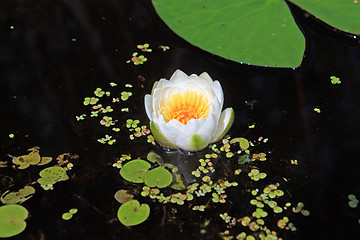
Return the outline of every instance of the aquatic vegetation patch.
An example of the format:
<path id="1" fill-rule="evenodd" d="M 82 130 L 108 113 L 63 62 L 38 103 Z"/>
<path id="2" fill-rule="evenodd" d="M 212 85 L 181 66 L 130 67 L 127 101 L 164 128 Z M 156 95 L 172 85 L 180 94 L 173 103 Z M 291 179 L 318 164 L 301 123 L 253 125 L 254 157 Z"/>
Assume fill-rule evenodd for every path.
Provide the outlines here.
<path id="1" fill-rule="evenodd" d="M 26 226 L 26 222 L 25 221 L 28 216 L 28 212 L 27 209 L 20 205 L 5 205 L 0 207 L 0 237 L 2 238 L 6 238 L 11 237 L 17 235 L 25 230 Z"/>
<path id="2" fill-rule="evenodd" d="M 78 209 L 74 208 L 70 209 L 69 211 L 62 214 L 62 219 L 65 220 L 70 220 L 73 216 L 75 214 L 78 212 Z"/>
<path id="3" fill-rule="evenodd" d="M 332 84 L 340 84 L 341 82 L 340 78 L 339 78 L 335 76 L 331 76 L 330 79 Z"/>
<path id="4" fill-rule="evenodd" d="M 348 197 L 349 200 L 348 205 L 352 208 L 356 208 L 358 205 L 359 201 L 354 194 L 349 194 Z"/>

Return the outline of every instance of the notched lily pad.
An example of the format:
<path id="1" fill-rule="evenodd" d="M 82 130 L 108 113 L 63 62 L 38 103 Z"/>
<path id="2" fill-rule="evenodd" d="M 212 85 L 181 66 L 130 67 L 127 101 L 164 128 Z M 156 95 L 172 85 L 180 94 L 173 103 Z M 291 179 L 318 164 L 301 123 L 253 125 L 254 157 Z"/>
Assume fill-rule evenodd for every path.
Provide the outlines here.
<path id="1" fill-rule="evenodd" d="M 131 200 L 121 205 L 118 211 L 117 215 L 119 220 L 123 225 L 128 226 L 132 226 L 137 225 L 143 222 L 149 217 L 150 211 L 150 207 L 146 204 L 141 204 L 136 200 Z"/>
<path id="2" fill-rule="evenodd" d="M 20 205 L 6 205 L 0 207 L 0 238 L 5 238 L 14 236 L 22 232 L 26 227 L 26 222 L 24 221 L 28 216 L 28 212 L 25 208 Z"/>
<path id="3" fill-rule="evenodd" d="M 169 171 L 162 167 L 157 167 L 147 172 L 144 177 L 144 181 L 147 186 L 151 187 L 155 187 L 162 188 L 166 187 L 170 185 L 173 179 L 172 175 Z"/>
<path id="4" fill-rule="evenodd" d="M 151 166 L 152 165 L 148 162 L 144 160 L 138 159 L 127 162 L 120 170 L 120 175 L 126 180 L 130 182 L 136 183 L 140 183 L 144 182 L 144 176 L 147 171 Z"/>
<path id="5" fill-rule="evenodd" d="M 16 192 L 12 192 L 8 191 L 4 192 L 1 196 L 1 202 L 4 204 L 20 204 L 32 197 L 35 192 L 35 189 L 31 186 L 26 186 L 23 188 Z"/>

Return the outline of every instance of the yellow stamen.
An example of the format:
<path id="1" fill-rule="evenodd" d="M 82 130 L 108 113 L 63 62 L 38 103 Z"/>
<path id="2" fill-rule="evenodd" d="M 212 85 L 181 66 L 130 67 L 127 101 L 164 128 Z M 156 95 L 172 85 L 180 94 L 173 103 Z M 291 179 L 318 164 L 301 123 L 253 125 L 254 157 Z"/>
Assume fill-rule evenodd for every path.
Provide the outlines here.
<path id="1" fill-rule="evenodd" d="M 208 100 L 202 93 L 198 93 L 195 91 L 186 91 L 184 94 L 176 93 L 171 96 L 170 95 L 170 99 L 166 100 L 164 106 L 161 106 L 161 112 L 164 117 L 165 121 L 168 122 L 173 119 L 176 119 L 182 123 L 186 125 L 190 119 L 198 119 L 202 117 L 207 117 L 209 113 L 209 105 Z"/>

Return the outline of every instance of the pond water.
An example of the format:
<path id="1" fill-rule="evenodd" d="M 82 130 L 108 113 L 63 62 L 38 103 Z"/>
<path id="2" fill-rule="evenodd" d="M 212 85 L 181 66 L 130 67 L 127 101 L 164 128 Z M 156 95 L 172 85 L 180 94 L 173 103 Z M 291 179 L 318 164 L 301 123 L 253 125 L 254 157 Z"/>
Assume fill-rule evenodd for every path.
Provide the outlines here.
<path id="1" fill-rule="evenodd" d="M 359 235 L 360 208 L 349 208 L 348 194 L 354 194 L 360 199 L 359 151 L 360 146 L 360 39 L 336 31 L 296 8 L 292 9 L 307 38 L 307 48 L 302 66 L 297 69 L 280 69 L 257 67 L 227 61 L 191 45 L 173 33 L 157 16 L 150 1 L 55 1 L 43 0 L 38 2 L 5 0 L 0 2 L 0 68 L 1 106 L 3 110 L 0 139 L 1 161 L 12 162 L 8 155 L 18 156 L 27 154 L 26 150 L 39 145 L 41 155 L 55 158 L 62 153 L 78 154 L 80 158 L 71 160 L 75 167 L 69 172 L 70 180 L 55 183 L 53 190 L 44 190 L 35 182 L 44 166 L 34 166 L 21 170 L 10 167 L 0 168 L 1 192 L 17 190 L 30 184 L 37 190 L 33 197 L 21 204 L 29 211 L 26 230 L 12 239 L 227 239 L 219 234 L 229 230 L 232 237 L 242 232 L 252 233 L 248 227 L 243 227 L 239 222 L 231 228 L 218 214 L 226 213 L 237 219 L 253 214 L 254 206 L 250 204 L 252 189 L 262 189 L 269 184 L 278 182 L 285 195 L 279 199 L 279 204 L 292 203 L 288 210 L 278 214 L 272 212 L 264 219 L 268 227 L 284 239 L 346 239 Z M 177 68 L 188 74 L 208 72 L 212 78 L 221 81 L 225 98 L 224 107 L 234 107 L 235 121 L 229 133 L 230 137 L 243 137 L 256 144 L 252 153 L 266 152 L 267 161 L 253 164 L 268 175 L 264 180 L 253 181 L 245 174 L 251 168 L 226 159 L 217 159 L 215 176 L 238 182 L 238 186 L 230 189 L 225 204 L 209 202 L 187 202 L 183 205 L 168 203 L 164 204 L 140 195 L 141 188 L 124 180 L 113 165 L 122 154 L 130 154 L 134 158 L 146 158 L 147 153 L 153 150 L 162 155 L 167 155 L 158 147 L 148 143 L 146 135 L 130 140 L 131 133 L 125 125 L 127 119 L 135 119 L 148 126 L 143 100 L 145 94 L 150 93 L 153 83 L 161 78 L 169 78 Z M 140 202 L 149 204 L 151 210 L 150 217 L 142 224 L 127 228 L 117 220 L 117 212 L 120 205 L 113 197 L 118 189 L 130 190 Z M 115 110 L 111 114 L 121 132 L 116 132 L 99 124 L 100 118 L 90 118 L 91 108 L 83 104 L 85 97 L 93 97 L 96 88 L 111 92 L 111 97 L 99 99 L 103 106 L 111 105 Z M 296 231 L 280 229 L 276 222 L 286 215 L 296 227 Z M 147 56 L 147 61 L 139 65 L 128 62 L 135 51 Z M 311 215 L 305 216 L 290 209 L 300 201 Z M 108 133 L 118 140 L 112 145 L 97 142 Z M 72 207 L 79 210 L 68 222 L 60 217 Z M 123 91 L 132 92 L 128 100 L 113 104 L 112 97 L 120 98 Z M 209 204 L 204 212 L 191 210 L 195 204 Z M 142 52 L 136 45 L 148 43 L 153 52 Z M 331 84 L 331 76 L 340 77 L 341 84 Z M 228 173 L 237 168 L 244 168 L 239 176 Z M 76 121 L 82 114 L 86 114 L 85 120 Z M 130 112 L 120 110 L 128 107 Z M 269 139 L 266 143 L 258 139 Z M 110 86 L 111 81 L 118 86 Z M 132 88 L 124 87 L 130 83 Z"/>

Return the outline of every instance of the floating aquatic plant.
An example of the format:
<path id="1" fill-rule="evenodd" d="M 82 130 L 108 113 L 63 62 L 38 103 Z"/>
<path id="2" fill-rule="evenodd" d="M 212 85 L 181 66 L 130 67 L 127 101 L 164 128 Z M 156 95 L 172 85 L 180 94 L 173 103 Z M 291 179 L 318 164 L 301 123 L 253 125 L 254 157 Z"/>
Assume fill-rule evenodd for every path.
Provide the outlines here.
<path id="1" fill-rule="evenodd" d="M 42 170 L 39 174 L 41 178 L 40 178 L 37 180 L 40 185 L 47 190 L 50 186 L 50 190 L 52 187 L 56 182 L 68 180 L 69 178 L 69 176 L 67 174 L 65 169 L 59 166 L 51 166 L 53 167 L 49 167 Z"/>
<path id="2" fill-rule="evenodd" d="M 253 0 L 243 1 L 223 1 L 211 0 L 205 2 L 201 0 L 174 0 L 171 5 L 165 0 L 152 0 L 156 11 L 163 21 L 178 35 L 194 45 L 212 53 L 237 62 L 274 67 L 287 67 L 291 68 L 298 67 L 302 62 L 306 43 L 305 39 L 294 19 L 286 1 L 282 0 L 262 1 Z M 303 0 L 290 0 L 295 4 L 332 26 L 354 34 L 360 34 L 360 21 L 358 1 L 345 1 L 333 0 L 323 1 Z"/>
<path id="3" fill-rule="evenodd" d="M 146 172 L 144 179 L 145 184 L 150 187 L 154 187 L 163 188 L 169 186 L 172 182 L 173 178 L 171 173 L 163 167 L 157 167 Z"/>
<path id="4" fill-rule="evenodd" d="M 257 169 L 252 169 L 248 174 L 248 175 L 251 179 L 255 181 L 260 181 L 258 180 L 263 179 L 267 176 L 266 173 L 262 173 Z"/>
<path id="5" fill-rule="evenodd" d="M 150 207 L 146 204 L 141 204 L 136 200 L 130 200 L 121 205 L 119 209 L 117 215 L 119 220 L 123 225 L 128 226 L 132 226 L 137 225 L 143 222 L 149 217 L 150 213 Z"/>
<path id="6" fill-rule="evenodd" d="M 234 113 L 232 108 L 228 108 L 221 112 L 222 104 L 224 100 L 222 88 L 218 81 L 213 81 L 209 75 L 205 72 L 198 76 L 194 74 L 189 76 L 180 70 L 176 70 L 169 80 L 163 79 L 155 83 L 152 92 L 145 96 L 145 107 L 147 115 L 150 120 L 150 129 L 156 141 L 163 147 L 174 149 L 181 149 L 187 151 L 199 151 L 204 149 L 211 143 L 221 140 L 222 138 L 230 128 L 234 120 Z M 167 96 L 167 99 L 158 100 L 163 96 Z"/>
<path id="7" fill-rule="evenodd" d="M 122 204 L 128 201 L 133 200 L 134 196 L 135 195 L 129 194 L 127 190 L 121 189 L 122 190 L 118 190 L 115 194 L 114 197 L 118 202 Z"/>
<path id="8" fill-rule="evenodd" d="M 331 83 L 334 84 L 340 84 L 341 82 L 340 78 L 339 78 L 335 76 L 331 76 L 330 79 L 331 79 Z"/>
<path id="9" fill-rule="evenodd" d="M 20 204 L 31 198 L 35 193 L 35 189 L 31 186 L 25 186 L 25 187 L 16 192 L 5 191 L 1 196 L 1 202 L 4 204 Z"/>
<path id="10" fill-rule="evenodd" d="M 70 220 L 73 216 L 75 214 L 78 212 L 78 209 L 74 208 L 70 209 L 69 211 L 62 214 L 62 219 L 65 220 Z"/>
<path id="11" fill-rule="evenodd" d="M 130 182 L 137 183 L 143 183 L 146 172 L 151 166 L 151 164 L 146 161 L 140 159 L 136 159 L 128 162 L 122 167 L 120 171 L 120 175 L 126 180 Z"/>
<path id="12" fill-rule="evenodd" d="M 356 208 L 358 205 L 359 201 L 354 194 L 349 194 L 348 197 L 349 200 L 348 205 L 352 208 Z"/>
<path id="13" fill-rule="evenodd" d="M 24 231 L 26 227 L 26 223 L 25 220 L 28 216 L 28 211 L 23 206 L 19 205 L 6 205 L 0 207 L 0 238 L 6 238 L 11 237 L 17 235 L 23 231 Z"/>

